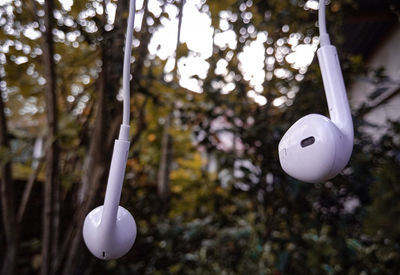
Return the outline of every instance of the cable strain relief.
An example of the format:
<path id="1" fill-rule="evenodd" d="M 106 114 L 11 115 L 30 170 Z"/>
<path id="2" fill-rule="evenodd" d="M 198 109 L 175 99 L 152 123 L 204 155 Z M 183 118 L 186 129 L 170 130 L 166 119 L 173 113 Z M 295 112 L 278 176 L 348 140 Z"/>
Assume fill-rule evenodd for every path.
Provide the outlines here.
<path id="1" fill-rule="evenodd" d="M 332 44 L 330 42 L 329 34 L 325 33 L 321 33 L 323 34 L 320 34 L 319 41 L 321 47 L 324 46 Z"/>
<path id="2" fill-rule="evenodd" d="M 129 141 L 129 134 L 130 126 L 128 125 L 124 125 L 123 123 L 120 127 L 119 138 L 117 139 L 122 140 Z"/>

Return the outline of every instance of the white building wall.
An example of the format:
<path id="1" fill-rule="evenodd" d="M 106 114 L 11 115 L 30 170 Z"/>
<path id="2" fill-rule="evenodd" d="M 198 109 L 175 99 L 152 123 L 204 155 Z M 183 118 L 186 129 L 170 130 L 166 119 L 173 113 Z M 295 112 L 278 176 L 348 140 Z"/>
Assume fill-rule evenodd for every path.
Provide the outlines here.
<path id="1" fill-rule="evenodd" d="M 396 83 L 385 86 L 391 86 L 382 96 L 382 98 L 377 98 L 373 101 L 378 101 L 392 92 L 400 89 L 400 22 L 395 29 L 386 40 L 382 42 L 380 46 L 373 54 L 367 62 L 367 67 L 373 69 L 377 69 L 381 67 L 385 68 L 385 74 Z M 365 128 L 365 131 L 371 135 L 375 139 L 379 138 L 385 132 L 388 119 L 393 120 L 400 120 L 400 94 L 393 97 L 385 103 L 377 107 L 368 113 L 364 117 L 367 121 L 377 125 L 381 128 L 377 129 L 371 127 Z M 350 104 L 352 108 L 357 109 L 364 103 L 370 102 L 368 97 L 377 87 L 372 84 L 365 81 L 358 80 L 351 85 L 349 90 Z"/>

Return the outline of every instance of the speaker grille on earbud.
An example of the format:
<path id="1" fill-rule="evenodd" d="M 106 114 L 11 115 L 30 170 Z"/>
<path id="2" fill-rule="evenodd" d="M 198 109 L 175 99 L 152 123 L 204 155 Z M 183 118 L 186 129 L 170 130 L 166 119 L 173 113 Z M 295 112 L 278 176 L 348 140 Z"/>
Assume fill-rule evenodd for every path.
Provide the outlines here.
<path id="1" fill-rule="evenodd" d="M 302 140 L 300 144 L 303 148 L 311 145 L 314 144 L 315 140 L 316 139 L 312 136 L 310 137 L 309 137 L 305 139 Z"/>

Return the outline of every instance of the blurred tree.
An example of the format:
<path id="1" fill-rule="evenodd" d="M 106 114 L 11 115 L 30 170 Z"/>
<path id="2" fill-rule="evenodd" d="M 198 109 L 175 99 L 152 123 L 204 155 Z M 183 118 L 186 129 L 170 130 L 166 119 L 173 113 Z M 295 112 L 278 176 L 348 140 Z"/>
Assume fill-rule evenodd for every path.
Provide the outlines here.
<path id="1" fill-rule="evenodd" d="M 363 120 L 361 115 L 355 116 L 356 139 L 352 161 L 341 175 L 328 182 L 314 185 L 301 183 L 284 174 L 279 165 L 277 145 L 285 130 L 300 117 L 311 112 L 327 114 L 320 72 L 316 62 L 310 63 L 318 44 L 316 13 L 310 6 L 312 1 L 213 0 L 209 1 L 143 1 L 138 6 L 132 64 L 132 142 L 121 204 L 132 210 L 139 229 L 134 249 L 119 261 L 102 262 L 92 257 L 83 244 L 81 234 L 83 219 L 93 207 L 102 203 L 112 147 L 122 117 L 119 93 L 122 73 L 122 58 L 128 0 L 46 1 L 4 1 L 0 8 L 0 87 L 2 94 L 0 102 L 0 142 L 2 229 L 0 236 L 2 274 L 73 274 L 245 274 L 319 274 L 324 273 L 373 274 L 395 274 L 399 268 L 399 228 L 395 223 L 398 212 L 396 201 L 399 160 L 399 124 L 394 122 L 385 136 L 375 142 L 362 132 Z M 211 50 L 209 56 L 202 56 L 201 50 L 181 36 L 186 21 L 185 12 L 191 8 L 206 16 L 211 34 Z M 340 42 L 343 17 L 356 12 L 357 1 L 339 0 L 329 5 L 328 22 L 334 42 Z M 169 56 L 162 55 L 162 43 L 155 38 L 168 22 L 176 22 L 177 35 L 167 40 L 176 41 L 176 50 Z M 44 169 L 33 162 L 43 159 L 21 158 L 32 147 L 34 138 L 46 137 Z M 362 59 L 344 54 L 343 67 L 348 79 L 361 73 Z M 206 63 L 206 73 L 184 71 L 197 61 Z M 311 58 L 300 64 L 294 56 L 310 54 Z M 43 226 L 38 222 L 43 214 Z"/>

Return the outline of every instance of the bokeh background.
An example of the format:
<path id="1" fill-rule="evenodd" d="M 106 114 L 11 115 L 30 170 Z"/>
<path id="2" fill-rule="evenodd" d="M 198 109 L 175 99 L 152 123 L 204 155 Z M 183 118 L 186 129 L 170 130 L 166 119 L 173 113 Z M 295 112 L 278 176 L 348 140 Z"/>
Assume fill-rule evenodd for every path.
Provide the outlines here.
<path id="1" fill-rule="evenodd" d="M 132 212 L 138 226 L 138 236 L 132 250 L 121 259 L 106 262 L 94 258 L 84 245 L 81 234 L 83 219 L 92 208 L 102 204 L 114 140 L 117 136 L 122 117 L 121 85 L 124 38 L 129 2 L 124 0 L 0 0 L 0 136 L 1 200 L 0 254 L 2 275 L 27 274 L 398 274 L 400 269 L 400 95 L 400 4 L 393 0 L 333 0 L 327 2 L 327 22 L 332 42 L 337 46 L 352 108 L 355 130 L 355 143 L 351 161 L 341 174 L 329 181 L 318 184 L 301 183 L 285 174 L 280 167 L 277 149 L 280 138 L 292 123 L 308 113 L 328 114 L 320 72 L 315 54 L 318 44 L 317 14 L 318 2 L 310 0 L 138 0 L 131 64 L 132 77 L 131 86 L 131 144 L 121 204 Z"/>

